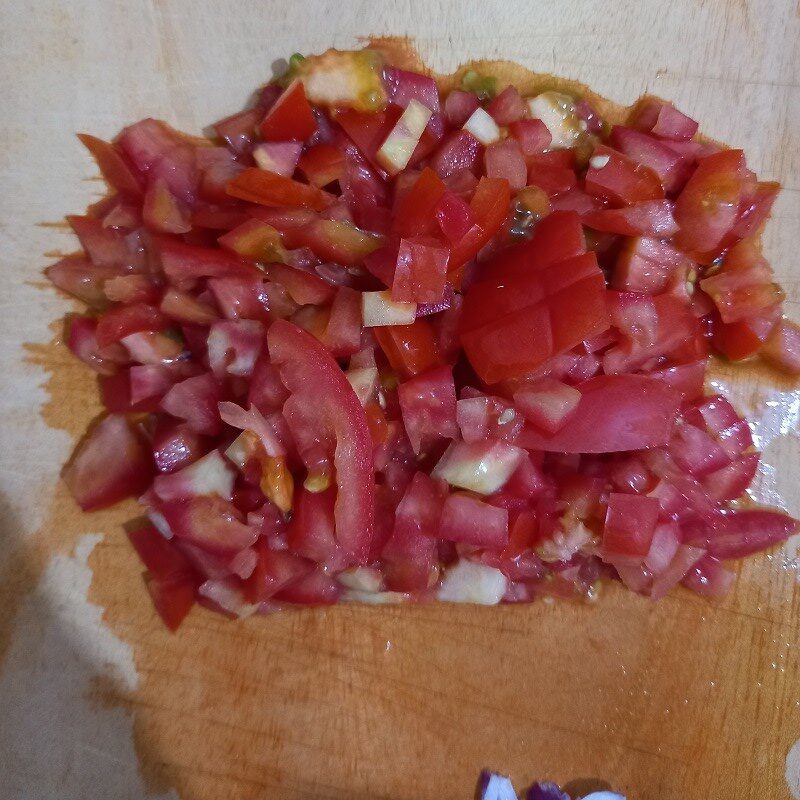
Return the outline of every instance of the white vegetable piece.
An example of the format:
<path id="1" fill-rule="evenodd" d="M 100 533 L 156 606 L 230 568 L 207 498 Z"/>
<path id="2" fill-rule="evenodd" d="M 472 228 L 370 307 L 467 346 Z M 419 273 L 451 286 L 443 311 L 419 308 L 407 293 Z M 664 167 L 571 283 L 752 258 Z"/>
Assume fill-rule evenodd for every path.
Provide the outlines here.
<path id="1" fill-rule="evenodd" d="M 351 369 L 344 373 L 353 388 L 362 405 L 365 406 L 374 398 L 379 384 L 378 371 L 376 367 L 365 367 L 363 368 Z"/>
<path id="2" fill-rule="evenodd" d="M 462 127 L 469 132 L 484 145 L 488 145 L 500 140 L 500 130 L 494 119 L 482 108 L 478 108 L 472 114 Z"/>
<path id="3" fill-rule="evenodd" d="M 305 58 L 299 65 L 298 74 L 304 85 L 306 96 L 314 104 L 332 107 L 350 107 L 360 111 L 375 111 L 386 106 L 386 93 L 382 78 L 383 63 L 379 54 L 373 50 L 351 51 L 339 51 L 331 49 L 320 55 Z"/>
<path id="4" fill-rule="evenodd" d="M 158 475 L 154 481 L 153 487 L 156 494 L 164 501 L 196 496 L 217 495 L 228 500 L 231 500 L 235 476 L 234 470 L 217 450 L 213 450 L 192 464 L 176 472 L 166 475 Z"/>
<path id="5" fill-rule="evenodd" d="M 159 512 L 153 509 L 148 509 L 147 516 L 153 525 L 165 539 L 172 539 L 174 535 L 165 517 Z"/>
<path id="6" fill-rule="evenodd" d="M 582 800 L 626 800 L 625 796 L 611 791 L 600 791 L 598 792 L 594 792 L 583 797 Z"/>
<path id="7" fill-rule="evenodd" d="M 417 303 L 402 302 L 392 301 L 390 289 L 379 292 L 362 292 L 362 314 L 364 327 L 375 327 L 395 325 L 411 325 L 416 319 Z"/>
<path id="8" fill-rule="evenodd" d="M 524 451 L 502 441 L 490 441 L 484 440 L 475 443 L 453 442 L 444 453 L 432 472 L 433 477 L 445 480 L 448 484 L 486 495 L 492 494 L 504 486 L 518 466 L 524 455 Z"/>
<path id="9" fill-rule="evenodd" d="M 245 430 L 231 443 L 224 453 L 225 457 L 237 466 L 240 470 L 244 469 L 254 450 L 253 444 L 257 441 L 257 437 L 250 431 Z"/>
<path id="10" fill-rule="evenodd" d="M 393 174 L 405 169 L 432 115 L 432 111 L 416 100 L 412 99 L 377 152 L 376 157 L 380 164 L 389 172 Z"/>
<path id="11" fill-rule="evenodd" d="M 531 116 L 542 121 L 550 132 L 552 139 L 551 148 L 556 149 L 564 149 L 574 147 L 584 132 L 579 119 L 575 113 L 573 101 L 569 96 L 555 92 L 546 92 L 528 100 L 528 105 Z"/>
<path id="12" fill-rule="evenodd" d="M 382 582 L 382 577 L 379 571 L 375 569 L 367 567 L 354 567 L 341 572 L 336 576 L 336 580 L 342 585 L 347 588 L 355 591 L 373 593 L 379 592 Z"/>
<path id="13" fill-rule="evenodd" d="M 462 559 L 453 566 L 447 569 L 437 594 L 438 599 L 443 602 L 472 603 L 487 605 L 494 605 L 499 603 L 507 590 L 507 580 L 505 575 L 499 570 L 493 567 Z"/>
<path id="14" fill-rule="evenodd" d="M 509 778 L 495 773 L 491 774 L 481 795 L 479 800 L 518 800 L 516 793 Z"/>

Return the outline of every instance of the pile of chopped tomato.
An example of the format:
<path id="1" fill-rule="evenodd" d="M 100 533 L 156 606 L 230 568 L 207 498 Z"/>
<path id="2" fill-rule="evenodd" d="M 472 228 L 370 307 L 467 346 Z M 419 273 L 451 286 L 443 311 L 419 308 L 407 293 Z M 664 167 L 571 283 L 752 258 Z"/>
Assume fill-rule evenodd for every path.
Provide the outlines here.
<path id="1" fill-rule="evenodd" d="M 293 61 L 291 74 L 263 89 L 255 106 L 215 124 L 216 141 L 189 138 L 150 118 L 126 128 L 113 143 L 82 135 L 113 193 L 69 221 L 83 249 L 47 269 L 53 283 L 89 306 L 68 318 L 66 340 L 75 355 L 97 373 L 107 416 L 82 440 L 63 475 L 80 506 L 87 511 L 138 496 L 152 524 L 129 535 L 147 570 L 147 585 L 163 621 L 175 629 L 196 601 L 237 617 L 294 604 L 443 600 L 486 604 L 593 595 L 601 578 L 617 576 L 635 591 L 658 598 L 680 583 L 701 594 L 722 595 L 734 579 L 728 561 L 765 549 L 796 532 L 797 522 L 781 512 L 736 505 L 759 465 L 748 425 L 724 397 L 704 393 L 704 374 L 712 351 L 735 361 L 758 355 L 793 374 L 800 372 L 800 335 L 782 314 L 782 294 L 757 242 L 779 186 L 758 181 L 741 153 L 695 139 L 697 124 L 667 103 L 647 98 L 634 109 L 626 125 L 607 125 L 586 100 L 550 93 L 526 99 L 511 85 L 497 93 L 486 75 L 443 97 L 432 77 L 387 66 L 376 52 L 329 53 Z"/>

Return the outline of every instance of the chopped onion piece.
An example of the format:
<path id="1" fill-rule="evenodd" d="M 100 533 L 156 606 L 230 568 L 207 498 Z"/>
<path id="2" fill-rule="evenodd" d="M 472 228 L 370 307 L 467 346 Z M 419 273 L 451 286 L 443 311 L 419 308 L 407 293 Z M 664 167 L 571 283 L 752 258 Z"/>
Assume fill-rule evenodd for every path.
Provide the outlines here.
<path id="1" fill-rule="evenodd" d="M 382 74 L 382 60 L 379 54 L 371 49 L 354 52 L 331 49 L 320 55 L 307 57 L 300 63 L 298 74 L 304 85 L 307 98 L 310 102 L 329 107 L 349 107 L 359 111 L 375 111 L 385 106 L 387 97 Z"/>
<path id="2" fill-rule="evenodd" d="M 502 441 L 485 440 L 477 443 L 455 442 L 450 445 L 432 472 L 433 476 L 447 481 L 450 485 L 488 495 L 502 488 L 514 472 L 525 454 L 523 450 Z"/>
<path id="3" fill-rule="evenodd" d="M 398 172 L 406 167 L 432 115 L 432 111 L 416 100 L 412 99 L 390 133 L 377 152 L 376 157 L 380 164 L 391 173 Z"/>
<path id="4" fill-rule="evenodd" d="M 363 292 L 362 297 L 362 311 L 363 323 L 365 327 L 376 327 L 413 324 L 416 318 L 417 304 L 415 303 L 392 301 L 390 289 L 379 292 Z"/>
<path id="5" fill-rule="evenodd" d="M 446 570 L 437 594 L 438 599 L 445 602 L 466 603 L 474 603 L 484 605 L 494 605 L 499 603 L 507 590 L 507 580 L 502 571 L 493 567 L 462 559 Z M 507 795 L 490 795 L 499 798 Z"/>
<path id="6" fill-rule="evenodd" d="M 352 369 L 348 370 L 345 374 L 350 383 L 363 406 L 365 406 L 374 399 L 379 383 L 378 371 L 376 367 L 363 367 L 365 368 Z"/>
<path id="7" fill-rule="evenodd" d="M 494 119 L 482 108 L 477 108 L 471 115 L 464 125 L 463 128 L 474 136 L 481 144 L 486 145 L 499 141 L 500 137 L 500 129 Z"/>
<path id="8" fill-rule="evenodd" d="M 551 148 L 556 149 L 573 148 L 584 132 L 579 119 L 575 113 L 573 100 L 569 96 L 555 92 L 545 92 L 528 100 L 528 106 L 531 116 L 542 121 L 552 136 Z"/>

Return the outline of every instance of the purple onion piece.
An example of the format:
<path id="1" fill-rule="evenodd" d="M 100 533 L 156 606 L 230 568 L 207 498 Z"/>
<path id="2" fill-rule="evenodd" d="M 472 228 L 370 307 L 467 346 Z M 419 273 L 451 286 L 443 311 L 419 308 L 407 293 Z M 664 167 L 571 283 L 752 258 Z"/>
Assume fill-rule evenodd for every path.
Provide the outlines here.
<path id="1" fill-rule="evenodd" d="M 478 800 L 518 800 L 516 793 L 510 780 L 508 777 L 484 769 L 479 778 L 477 796 Z"/>
<path id="2" fill-rule="evenodd" d="M 526 800 L 571 800 L 570 796 L 562 791 L 558 785 L 550 782 L 534 783 L 528 790 L 526 796 Z"/>

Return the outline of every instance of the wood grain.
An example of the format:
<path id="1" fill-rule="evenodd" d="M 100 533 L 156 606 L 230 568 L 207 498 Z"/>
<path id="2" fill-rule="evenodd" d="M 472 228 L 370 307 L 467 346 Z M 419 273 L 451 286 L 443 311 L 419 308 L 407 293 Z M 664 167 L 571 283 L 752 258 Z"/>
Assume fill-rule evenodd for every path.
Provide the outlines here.
<path id="1" fill-rule="evenodd" d="M 151 114 L 192 132 L 241 106 L 252 89 L 269 77 L 272 62 L 293 52 L 356 46 L 361 35 L 408 34 L 432 68 L 446 73 L 470 58 L 501 58 L 582 81 L 624 105 L 646 91 L 670 98 L 699 120 L 707 135 L 744 147 L 754 170 L 785 185 L 765 237 L 765 249 L 788 292 L 788 310 L 797 318 L 796 242 L 800 219 L 800 11 L 794 2 L 588 2 L 310 2 L 280 3 L 243 0 L 230 8 L 207 0 L 34 2 L 0 7 L 3 116 L 0 122 L 1 325 L 0 529 L 10 545 L 0 557 L 0 657 L 17 598 L 35 583 L 53 553 L 68 551 L 89 530 L 108 534 L 92 555 L 92 600 L 106 609 L 105 621 L 134 651 L 140 686 L 129 692 L 108 675 L 98 680 L 92 700 L 130 709 L 141 768 L 152 789 L 174 788 L 183 799 L 254 798 L 445 800 L 469 797 L 480 767 L 508 771 L 519 785 L 536 778 L 603 780 L 641 800 L 789 798 L 784 776 L 786 755 L 800 735 L 797 562 L 790 551 L 744 564 L 735 592 L 720 605 L 681 593 L 656 605 L 612 588 L 594 606 L 549 605 L 496 609 L 433 607 L 299 611 L 236 625 L 199 610 L 174 637 L 163 631 L 150 606 L 119 524 L 135 512 L 133 505 L 87 518 L 75 512 L 55 476 L 74 439 L 97 410 L 93 384 L 51 341 L 50 324 L 69 304 L 38 284 L 45 252 L 74 246 L 60 230 L 36 225 L 84 207 L 100 187 L 82 180 L 94 171 L 72 135 L 80 129 L 111 137 L 123 124 Z M 767 455 L 757 491 L 800 513 L 797 482 L 799 394 L 766 371 L 727 369 L 719 372 L 720 383 L 757 419 L 756 431 Z"/>

